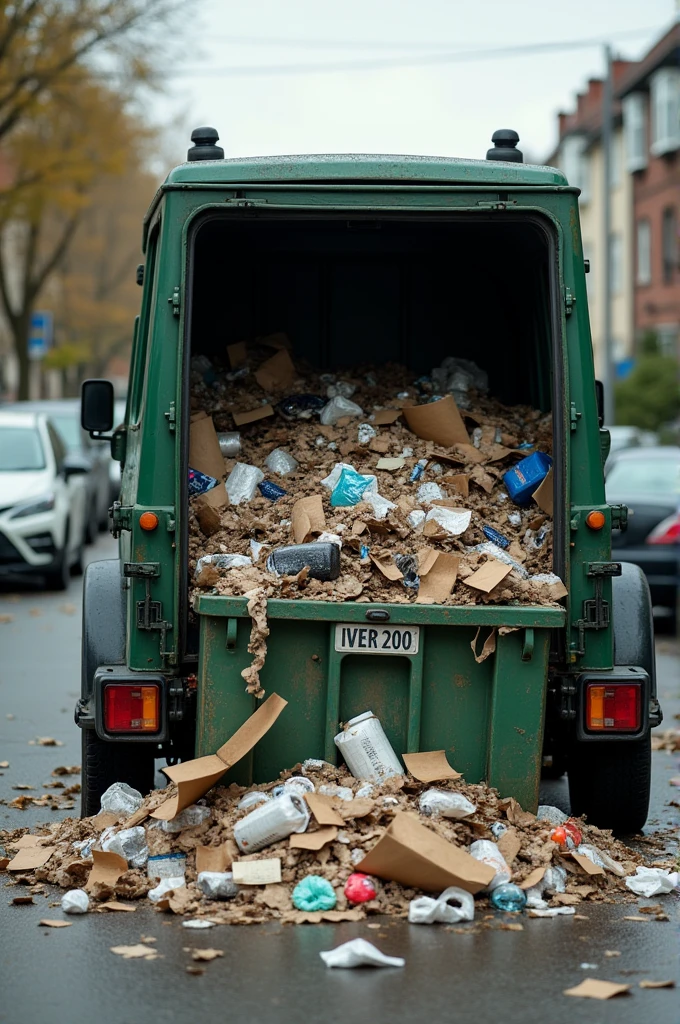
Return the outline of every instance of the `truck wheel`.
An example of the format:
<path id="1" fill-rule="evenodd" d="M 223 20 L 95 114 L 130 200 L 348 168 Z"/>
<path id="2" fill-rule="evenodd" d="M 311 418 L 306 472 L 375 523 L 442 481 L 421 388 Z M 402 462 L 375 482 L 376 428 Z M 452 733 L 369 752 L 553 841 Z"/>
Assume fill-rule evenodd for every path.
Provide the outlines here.
<path id="1" fill-rule="evenodd" d="M 641 831 L 647 819 L 651 784 L 651 733 L 638 741 L 582 744 L 572 746 L 568 776 L 571 810 L 574 815 L 585 815 L 590 823 L 602 828 L 610 829 L 619 834 L 633 834 Z"/>
<path id="2" fill-rule="evenodd" d="M 100 810 L 101 795 L 115 782 L 124 782 L 144 795 L 153 789 L 155 749 L 154 745 L 110 742 L 102 741 L 92 729 L 83 729 L 82 734 L 82 765 L 81 816 L 85 817 L 97 814 Z"/>

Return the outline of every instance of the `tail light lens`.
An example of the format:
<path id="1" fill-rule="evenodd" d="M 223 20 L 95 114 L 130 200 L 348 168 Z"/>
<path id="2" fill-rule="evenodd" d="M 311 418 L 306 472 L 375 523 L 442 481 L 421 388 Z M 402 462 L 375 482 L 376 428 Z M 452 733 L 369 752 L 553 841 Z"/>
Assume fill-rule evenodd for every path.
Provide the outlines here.
<path id="1" fill-rule="evenodd" d="M 624 683 L 607 684 L 593 683 L 587 685 L 586 696 L 586 727 L 589 731 L 604 732 L 636 732 L 641 726 L 641 685 Z"/>
<path id="2" fill-rule="evenodd" d="M 665 519 L 656 526 L 646 539 L 645 543 L 650 544 L 675 544 L 680 543 L 680 512 Z"/>
<path id="3" fill-rule="evenodd" d="M 150 733 L 159 731 L 159 719 L 160 695 L 158 685 L 143 685 L 111 684 L 104 687 L 104 724 L 107 731 L 113 733 Z"/>

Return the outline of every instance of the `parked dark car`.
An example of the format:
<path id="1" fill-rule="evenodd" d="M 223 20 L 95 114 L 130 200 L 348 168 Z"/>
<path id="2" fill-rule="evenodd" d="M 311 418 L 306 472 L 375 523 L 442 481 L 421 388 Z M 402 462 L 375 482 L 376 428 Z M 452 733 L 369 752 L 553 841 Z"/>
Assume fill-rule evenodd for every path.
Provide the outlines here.
<path id="1" fill-rule="evenodd" d="M 680 447 L 637 447 L 619 451 L 608 461 L 606 475 L 606 495 L 608 503 L 628 505 L 629 511 L 627 531 L 613 530 L 612 541 L 615 557 L 639 565 L 647 577 L 650 588 L 653 606 L 668 609 L 678 621 L 678 596 L 680 592 Z"/>
<path id="2" fill-rule="evenodd" d="M 111 492 L 109 474 L 110 451 L 108 446 L 92 440 L 80 425 L 80 399 L 62 399 L 57 400 L 25 401 L 6 406 L 5 408 L 47 414 L 62 437 L 70 455 L 81 457 L 87 465 L 88 471 L 85 478 L 87 491 L 86 530 L 85 535 L 87 543 L 93 543 L 98 531 L 106 530 L 108 523 L 108 512 Z"/>

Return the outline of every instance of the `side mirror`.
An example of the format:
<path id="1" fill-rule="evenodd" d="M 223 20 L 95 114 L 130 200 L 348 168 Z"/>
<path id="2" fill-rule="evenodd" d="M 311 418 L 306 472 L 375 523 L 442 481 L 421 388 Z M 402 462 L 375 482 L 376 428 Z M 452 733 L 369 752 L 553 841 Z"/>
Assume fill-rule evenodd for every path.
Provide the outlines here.
<path id="1" fill-rule="evenodd" d="M 81 390 L 81 426 L 94 437 L 99 437 L 112 429 L 114 416 L 114 389 L 111 382 L 103 379 L 90 379 L 83 382 Z"/>
<path id="2" fill-rule="evenodd" d="M 601 380 L 596 380 L 595 382 L 598 419 L 599 428 L 604 426 L 604 386 Z"/>
<path id="3" fill-rule="evenodd" d="M 73 476 L 84 475 L 90 472 L 92 467 L 88 459 L 76 453 L 68 453 L 64 459 L 62 469 L 66 480 Z"/>

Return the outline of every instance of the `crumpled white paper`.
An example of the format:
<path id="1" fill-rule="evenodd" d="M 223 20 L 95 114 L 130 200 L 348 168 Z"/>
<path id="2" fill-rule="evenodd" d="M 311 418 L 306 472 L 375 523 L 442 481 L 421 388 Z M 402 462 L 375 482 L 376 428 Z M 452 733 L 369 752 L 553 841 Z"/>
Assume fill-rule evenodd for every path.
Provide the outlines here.
<path id="1" fill-rule="evenodd" d="M 658 868 L 650 868 L 640 866 L 636 867 L 636 875 L 625 877 L 625 885 L 638 896 L 647 897 L 670 893 L 675 889 L 680 888 L 680 873 Z"/>
<path id="2" fill-rule="evenodd" d="M 472 921 L 474 917 L 474 899 L 471 894 L 457 887 L 449 887 L 437 898 L 424 896 L 411 901 L 409 905 L 408 919 L 409 923 L 422 924 L 430 924 L 439 922 L 449 924 L 464 921 Z M 458 905 L 451 904 L 451 900 L 457 901 Z"/>
<path id="3" fill-rule="evenodd" d="M 388 956 L 384 954 L 372 944 L 363 938 L 355 938 L 331 950 L 325 951 L 320 951 L 320 955 L 327 967 L 336 968 L 351 968 L 363 966 L 386 967 L 402 967 L 406 964 L 404 958 Z"/>
<path id="4" fill-rule="evenodd" d="M 530 908 L 529 915 L 533 917 L 550 918 L 558 916 L 570 916 L 575 914 L 575 908 L 573 907 L 562 906 L 544 909 L 534 908 Z"/>

